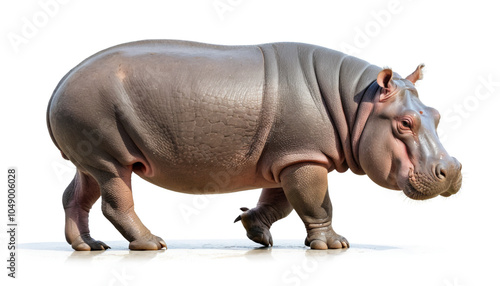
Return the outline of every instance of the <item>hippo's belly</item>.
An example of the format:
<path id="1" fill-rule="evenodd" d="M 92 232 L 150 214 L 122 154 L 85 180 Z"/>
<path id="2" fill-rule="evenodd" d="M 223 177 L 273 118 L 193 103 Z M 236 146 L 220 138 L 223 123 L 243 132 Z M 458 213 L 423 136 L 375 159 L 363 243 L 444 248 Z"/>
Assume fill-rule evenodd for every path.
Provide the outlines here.
<path id="1" fill-rule="evenodd" d="M 257 175 L 257 164 L 265 142 L 268 129 L 262 121 L 264 93 L 264 66 L 261 52 L 258 47 L 220 47 L 206 46 L 202 47 L 170 44 L 162 48 L 147 47 L 147 53 L 135 52 L 127 52 L 120 55 L 121 66 L 116 70 L 116 74 L 121 83 L 118 105 L 120 112 L 128 115 L 123 117 L 123 127 L 145 157 L 149 170 L 135 168 L 136 172 L 145 179 L 164 188 L 187 193 L 221 193 L 270 185 Z"/>

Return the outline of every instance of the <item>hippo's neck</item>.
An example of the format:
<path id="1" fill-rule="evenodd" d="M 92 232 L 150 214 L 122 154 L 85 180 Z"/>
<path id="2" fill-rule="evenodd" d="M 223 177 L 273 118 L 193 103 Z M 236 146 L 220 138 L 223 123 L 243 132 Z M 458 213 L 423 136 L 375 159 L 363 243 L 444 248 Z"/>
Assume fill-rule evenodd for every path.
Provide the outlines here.
<path id="1" fill-rule="evenodd" d="M 315 72 L 321 95 L 337 136 L 341 144 L 345 160 L 340 166 L 336 166 L 338 171 L 342 172 L 350 168 L 355 174 L 366 174 L 359 164 L 358 151 L 358 143 L 367 120 L 373 108 L 373 102 L 375 94 L 378 89 L 376 82 L 376 78 L 381 69 L 364 61 L 354 57 L 346 55 L 336 51 L 320 48 L 314 51 L 313 61 Z"/>

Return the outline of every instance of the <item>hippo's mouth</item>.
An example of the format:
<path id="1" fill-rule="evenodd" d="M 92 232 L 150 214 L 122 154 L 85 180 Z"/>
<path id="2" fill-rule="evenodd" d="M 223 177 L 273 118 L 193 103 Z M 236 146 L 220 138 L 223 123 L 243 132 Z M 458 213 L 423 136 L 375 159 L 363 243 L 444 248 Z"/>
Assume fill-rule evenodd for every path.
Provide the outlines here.
<path id="1" fill-rule="evenodd" d="M 408 175 L 407 183 L 405 185 L 402 189 L 406 196 L 412 199 L 417 200 L 423 200 L 430 199 L 439 195 L 447 197 L 453 194 L 457 193 L 461 186 L 462 178 L 460 174 L 458 176 L 451 184 L 448 180 L 448 183 L 440 181 L 433 174 L 429 174 L 422 172 L 416 172 L 412 169 L 410 169 Z"/>

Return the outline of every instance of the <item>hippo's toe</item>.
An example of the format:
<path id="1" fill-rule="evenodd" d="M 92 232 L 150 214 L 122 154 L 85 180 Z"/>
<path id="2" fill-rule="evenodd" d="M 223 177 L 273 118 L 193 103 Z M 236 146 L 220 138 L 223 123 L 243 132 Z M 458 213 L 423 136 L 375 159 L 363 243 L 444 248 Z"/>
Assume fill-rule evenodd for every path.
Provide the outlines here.
<path id="1" fill-rule="evenodd" d="M 159 250 L 163 248 L 167 248 L 166 244 L 163 239 L 157 236 L 151 234 L 145 237 L 130 242 L 129 247 L 130 250 Z"/>
<path id="2" fill-rule="evenodd" d="M 83 234 L 79 236 L 71 243 L 73 249 L 77 251 L 82 251 L 101 250 L 105 250 L 110 248 L 108 245 L 103 242 L 94 239 L 88 234 Z"/>

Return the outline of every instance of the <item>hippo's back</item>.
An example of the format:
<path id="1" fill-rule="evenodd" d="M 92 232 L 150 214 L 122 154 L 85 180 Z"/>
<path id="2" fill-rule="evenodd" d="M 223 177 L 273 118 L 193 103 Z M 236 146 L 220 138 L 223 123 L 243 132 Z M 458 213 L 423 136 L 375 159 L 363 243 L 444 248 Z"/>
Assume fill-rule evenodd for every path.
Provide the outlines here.
<path id="1" fill-rule="evenodd" d="M 48 110 L 48 122 L 54 141 L 65 155 L 79 166 L 91 165 L 95 168 L 96 160 L 107 166 L 117 163 L 132 166 L 143 178 L 163 187 L 184 192 L 198 192 L 209 184 L 223 176 L 228 189 L 245 189 L 255 182 L 253 175 L 269 129 L 271 120 L 266 114 L 264 85 L 265 79 L 264 61 L 260 48 L 256 46 L 219 46 L 189 42 L 161 40 L 136 42 L 117 46 L 103 51 L 89 58 L 73 69 L 61 82 L 55 91 Z M 90 142 L 91 152 L 81 157 L 82 142 Z M 219 193 L 225 190 L 212 190 Z"/>

